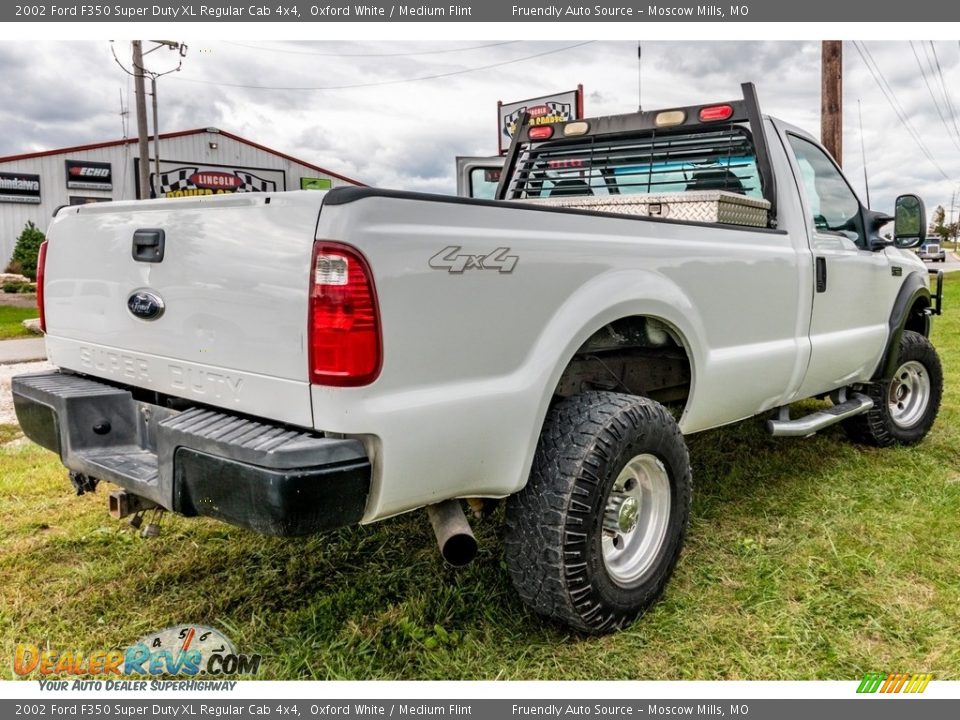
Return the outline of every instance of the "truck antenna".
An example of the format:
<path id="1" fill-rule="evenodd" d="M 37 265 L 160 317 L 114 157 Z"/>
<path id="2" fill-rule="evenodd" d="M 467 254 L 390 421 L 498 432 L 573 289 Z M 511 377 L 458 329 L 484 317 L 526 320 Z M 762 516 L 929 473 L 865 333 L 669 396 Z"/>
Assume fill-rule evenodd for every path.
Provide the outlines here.
<path id="1" fill-rule="evenodd" d="M 127 139 L 128 135 L 128 123 L 129 111 L 124 105 L 123 88 L 118 88 L 119 92 L 120 105 L 120 109 L 119 113 L 121 121 L 123 139 Z"/>
<path id="2" fill-rule="evenodd" d="M 638 70 L 638 112 L 642 110 L 642 50 L 640 41 L 637 41 L 637 48 Z"/>
<path id="3" fill-rule="evenodd" d="M 858 109 L 859 125 L 861 145 L 862 157 L 867 208 L 870 208 L 870 199 L 868 178 L 865 148 L 865 143 L 863 131 L 861 103 L 860 99 L 858 97 Z"/>

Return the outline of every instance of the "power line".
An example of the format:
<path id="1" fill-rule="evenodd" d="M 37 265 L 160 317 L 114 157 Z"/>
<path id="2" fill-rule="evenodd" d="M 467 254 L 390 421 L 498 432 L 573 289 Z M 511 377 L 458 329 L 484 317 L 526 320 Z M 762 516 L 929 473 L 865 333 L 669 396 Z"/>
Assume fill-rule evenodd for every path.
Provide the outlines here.
<path id="1" fill-rule="evenodd" d="M 188 78 L 177 76 L 172 79 L 187 82 L 233 88 L 265 90 L 290 91 L 312 91 L 337 90 L 383 86 L 438 79 L 501 67 L 585 46 L 596 42 L 591 40 L 527 56 L 481 66 L 411 78 L 342 85 L 309 87 L 298 86 L 288 87 L 283 87 L 237 84 Z"/>
<path id="2" fill-rule="evenodd" d="M 110 48 L 113 58 L 116 63 L 125 73 L 131 77 L 136 77 L 136 73 L 132 71 L 127 69 L 125 65 L 120 61 L 116 54 L 114 46 L 113 41 L 110 41 Z"/>
<path id="3" fill-rule="evenodd" d="M 960 138 L 960 128 L 957 124 L 957 115 L 956 108 L 949 93 L 947 85 L 945 81 L 942 69 L 934 43 L 929 40 L 929 45 L 932 52 L 936 65 L 936 70 L 939 77 L 940 83 L 945 100 L 953 122 L 954 130 Z"/>
<path id="4" fill-rule="evenodd" d="M 369 57 L 375 58 L 390 57 L 404 57 L 453 53 L 514 44 L 521 41 L 505 41 L 478 45 L 460 48 L 431 50 L 414 52 L 382 53 L 329 53 L 275 48 L 229 41 L 222 41 L 226 44 L 239 47 L 277 53 L 326 57 L 362 58 Z"/>
<path id="5" fill-rule="evenodd" d="M 893 90 L 890 86 L 866 45 L 858 41 L 853 41 L 853 45 L 860 55 L 865 65 L 884 95 L 900 122 L 910 135 L 928 161 L 932 164 L 944 179 L 950 181 L 950 177 L 944 172 L 909 121 Z"/>
<path id="6" fill-rule="evenodd" d="M 935 162 L 919 135 L 910 122 L 904 110 L 869 49 L 866 45 L 857 41 L 852 41 L 865 65 L 894 111 L 901 123 L 931 162 Z"/>
<path id="7" fill-rule="evenodd" d="M 950 137 L 956 147 L 960 150 L 960 144 L 957 139 L 953 134 L 956 128 L 951 130 L 950 124 L 940 107 L 940 103 L 936 97 L 932 86 L 927 76 L 927 72 L 923 65 L 917 52 L 913 41 L 911 39 L 910 45 L 925 85 L 932 100 L 936 111 L 947 132 L 948 137 Z"/>

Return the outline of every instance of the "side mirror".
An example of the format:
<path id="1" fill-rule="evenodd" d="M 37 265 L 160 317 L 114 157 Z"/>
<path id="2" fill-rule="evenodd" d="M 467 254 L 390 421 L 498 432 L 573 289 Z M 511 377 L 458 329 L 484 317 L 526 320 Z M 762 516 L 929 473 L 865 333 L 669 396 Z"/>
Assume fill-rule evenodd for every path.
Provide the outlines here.
<path id="1" fill-rule="evenodd" d="M 898 197 L 895 204 L 894 233 L 894 243 L 896 247 L 905 249 L 916 247 L 922 244 L 926 236 L 926 221 L 925 208 L 923 202 L 916 194 L 906 194 Z"/>

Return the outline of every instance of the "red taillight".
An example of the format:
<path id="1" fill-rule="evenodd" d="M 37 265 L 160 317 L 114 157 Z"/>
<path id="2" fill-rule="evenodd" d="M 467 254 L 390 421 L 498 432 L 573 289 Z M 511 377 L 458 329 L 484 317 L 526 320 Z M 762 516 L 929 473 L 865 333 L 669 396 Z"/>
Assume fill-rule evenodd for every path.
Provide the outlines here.
<path id="1" fill-rule="evenodd" d="M 313 260 L 311 268 L 311 288 L 309 330 L 309 346 L 311 382 L 315 384 L 342 386 L 356 386 L 371 383 L 379 374 L 382 362 L 382 351 L 379 315 L 371 270 L 365 259 L 353 248 L 337 243 L 318 241 L 314 246 Z"/>
<path id="2" fill-rule="evenodd" d="M 733 114 L 733 107 L 729 105 L 718 105 L 716 106 L 710 106 L 701 108 L 699 112 L 699 121 L 704 122 L 719 121 L 729 119 Z"/>
<path id="3" fill-rule="evenodd" d="M 40 245 L 37 262 L 36 286 L 37 286 L 36 296 L 39 313 L 40 325 L 41 331 L 46 332 L 45 312 L 44 303 L 44 286 L 45 266 L 47 250 L 47 242 L 45 239 Z"/>
<path id="4" fill-rule="evenodd" d="M 539 126 L 531 127 L 528 132 L 528 138 L 531 140 L 543 140 L 551 138 L 554 132 L 553 126 L 548 125 L 543 125 Z"/>

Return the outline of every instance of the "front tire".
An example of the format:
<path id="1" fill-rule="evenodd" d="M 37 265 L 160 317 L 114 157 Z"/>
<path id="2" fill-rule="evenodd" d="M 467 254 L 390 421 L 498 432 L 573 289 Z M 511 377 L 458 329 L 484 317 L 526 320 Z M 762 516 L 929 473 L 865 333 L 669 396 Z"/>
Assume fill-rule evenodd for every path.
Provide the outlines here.
<path id="1" fill-rule="evenodd" d="M 872 384 L 864 390 L 874 401 L 874 407 L 868 412 L 845 421 L 844 427 L 849 437 L 857 442 L 880 447 L 917 444 L 926 436 L 936 419 L 941 401 L 943 382 L 942 368 L 936 350 L 926 337 L 914 331 L 904 331 L 901 338 L 896 370 L 888 382 Z"/>
<path id="2" fill-rule="evenodd" d="M 549 412 L 539 442 L 528 485 L 507 501 L 505 556 L 511 580 L 524 602 L 536 611 L 590 633 L 607 633 L 631 623 L 658 599 L 671 576 L 681 550 L 689 518 L 692 484 L 687 448 L 675 420 L 663 406 L 646 398 L 607 392 L 592 392 L 559 401 Z"/>

